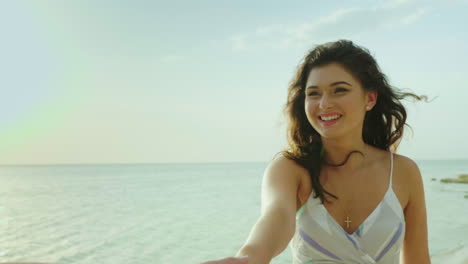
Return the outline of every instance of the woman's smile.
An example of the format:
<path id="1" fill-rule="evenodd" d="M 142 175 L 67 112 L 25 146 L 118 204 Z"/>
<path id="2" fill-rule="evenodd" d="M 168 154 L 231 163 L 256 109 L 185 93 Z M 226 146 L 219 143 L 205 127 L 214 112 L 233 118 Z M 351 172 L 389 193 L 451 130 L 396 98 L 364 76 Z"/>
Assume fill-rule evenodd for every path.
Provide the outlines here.
<path id="1" fill-rule="evenodd" d="M 322 119 L 322 117 L 319 117 L 319 119 L 320 123 L 324 126 L 331 126 L 335 124 L 340 120 L 342 116 L 341 115 L 337 115 L 339 116 L 336 116 L 332 118 Z"/>

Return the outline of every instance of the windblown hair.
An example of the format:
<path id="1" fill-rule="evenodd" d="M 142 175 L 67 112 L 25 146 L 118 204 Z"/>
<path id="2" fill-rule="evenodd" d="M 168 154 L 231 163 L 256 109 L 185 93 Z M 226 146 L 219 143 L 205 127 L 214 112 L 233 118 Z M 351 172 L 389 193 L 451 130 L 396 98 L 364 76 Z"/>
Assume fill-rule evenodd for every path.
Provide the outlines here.
<path id="1" fill-rule="evenodd" d="M 320 197 L 322 203 L 330 201 L 325 198 L 325 193 L 337 199 L 339 198 L 324 189 L 319 180 L 320 171 L 323 164 L 323 149 L 320 135 L 308 121 L 305 111 L 305 88 L 309 73 L 315 67 L 324 66 L 331 63 L 337 63 L 341 65 L 360 81 L 361 85 L 365 91 L 377 91 L 378 96 L 376 105 L 371 110 L 366 112 L 364 119 L 362 138 L 365 143 L 383 150 L 396 151 L 402 136 L 407 116 L 406 111 L 400 100 L 408 96 L 418 100 L 427 100 L 427 96 L 418 96 L 412 93 L 403 92 L 389 85 L 387 78 L 381 71 L 376 61 L 366 48 L 355 45 L 352 41 L 344 40 L 335 41 L 316 46 L 304 58 L 303 62 L 299 65 L 296 73 L 289 85 L 287 101 L 283 110 L 287 120 L 287 133 L 288 149 L 279 152 L 287 158 L 294 161 L 309 172 L 312 182 L 312 187 L 315 194 L 314 198 Z M 336 166 L 344 164 L 352 153 L 357 151 L 351 151 L 344 162 Z"/>

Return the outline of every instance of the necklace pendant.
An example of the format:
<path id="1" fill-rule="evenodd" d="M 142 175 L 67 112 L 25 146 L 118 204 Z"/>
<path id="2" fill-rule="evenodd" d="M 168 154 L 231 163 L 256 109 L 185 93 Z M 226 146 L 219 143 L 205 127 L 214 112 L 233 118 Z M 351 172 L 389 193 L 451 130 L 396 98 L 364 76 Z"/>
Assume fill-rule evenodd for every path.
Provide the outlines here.
<path id="1" fill-rule="evenodd" d="M 347 228 L 349 228 L 349 223 L 353 221 L 349 220 L 349 216 L 347 216 L 347 219 L 345 221 L 347 225 Z"/>

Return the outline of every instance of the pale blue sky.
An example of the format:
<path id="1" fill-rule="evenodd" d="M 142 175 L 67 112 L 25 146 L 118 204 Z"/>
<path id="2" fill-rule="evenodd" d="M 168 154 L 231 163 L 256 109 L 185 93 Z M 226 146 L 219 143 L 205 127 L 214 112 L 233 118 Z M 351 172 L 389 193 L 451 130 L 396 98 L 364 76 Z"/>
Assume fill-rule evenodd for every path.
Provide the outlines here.
<path id="1" fill-rule="evenodd" d="M 408 122 L 414 130 L 413 137 L 408 130 L 399 152 L 414 159 L 468 159 L 468 120 L 463 113 L 468 101 L 468 86 L 464 78 L 468 72 L 468 39 L 467 22 L 468 1 L 401 0 L 397 1 L 168 1 L 111 1 L 9 1 L 0 3 L 0 67 L 1 73 L 0 164 L 125 163 L 267 161 L 286 144 L 284 120 L 281 111 L 286 98 L 287 85 L 302 57 L 316 44 L 339 39 L 349 39 L 369 49 L 393 85 L 435 98 L 432 102 L 404 103 L 408 108 Z"/>

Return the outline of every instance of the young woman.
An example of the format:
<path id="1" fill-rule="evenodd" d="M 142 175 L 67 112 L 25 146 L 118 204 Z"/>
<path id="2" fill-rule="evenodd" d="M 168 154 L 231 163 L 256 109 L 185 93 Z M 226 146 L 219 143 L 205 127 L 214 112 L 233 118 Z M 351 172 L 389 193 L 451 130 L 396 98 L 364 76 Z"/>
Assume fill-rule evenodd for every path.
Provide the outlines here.
<path id="1" fill-rule="evenodd" d="M 382 263 L 425 264 L 429 262 L 426 208 L 422 179 L 417 164 L 409 158 L 395 153 L 402 136 L 406 120 L 406 112 L 400 100 L 409 96 L 419 100 L 426 98 L 409 93 L 403 93 L 390 86 L 375 60 L 366 49 L 358 46 L 351 41 L 341 40 L 317 46 L 306 55 L 288 89 L 288 99 L 284 109 L 288 119 L 288 149 L 283 151 L 270 162 L 263 177 L 261 215 L 237 256 L 216 261 L 209 261 L 204 264 L 267 264 L 290 244 L 294 264 L 325 263 Z"/>

